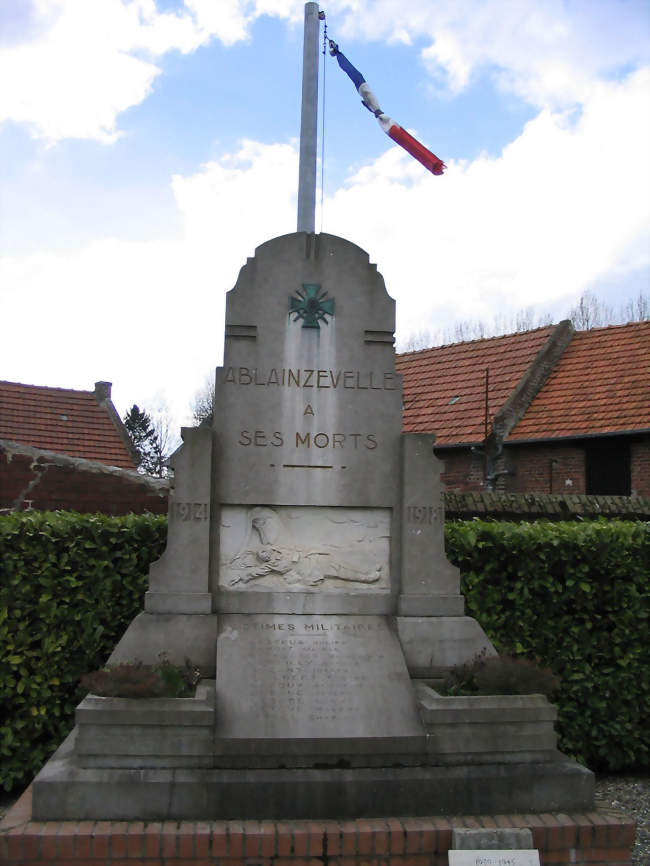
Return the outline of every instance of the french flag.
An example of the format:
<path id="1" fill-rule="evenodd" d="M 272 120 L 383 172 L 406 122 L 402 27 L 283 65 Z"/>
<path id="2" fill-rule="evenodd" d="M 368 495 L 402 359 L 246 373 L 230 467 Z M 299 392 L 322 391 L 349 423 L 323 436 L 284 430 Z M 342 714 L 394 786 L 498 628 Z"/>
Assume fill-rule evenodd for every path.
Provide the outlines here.
<path id="1" fill-rule="evenodd" d="M 333 40 L 329 40 L 330 55 L 335 56 L 340 67 L 348 76 L 354 84 L 366 108 L 374 114 L 385 133 L 435 175 L 442 175 L 446 167 L 445 163 L 436 156 L 381 110 L 374 94 L 370 89 L 362 75 L 339 50 L 337 45 Z"/>

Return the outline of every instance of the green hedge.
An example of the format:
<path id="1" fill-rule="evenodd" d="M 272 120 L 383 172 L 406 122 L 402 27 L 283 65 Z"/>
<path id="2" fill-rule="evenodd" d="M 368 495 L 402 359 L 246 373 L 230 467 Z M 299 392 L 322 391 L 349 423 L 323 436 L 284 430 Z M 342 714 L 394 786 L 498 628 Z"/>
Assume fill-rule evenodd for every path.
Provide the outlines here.
<path id="1" fill-rule="evenodd" d="M 561 748 L 594 768 L 617 769 L 648 764 L 648 733 L 643 723 L 650 715 L 650 673 L 647 624 L 650 565 L 650 524 L 613 521 L 520 524 L 473 521 L 446 524 L 447 556 L 461 568 L 468 613 L 478 619 L 499 650 L 540 660 L 562 678 L 559 727 Z M 132 618 L 142 607 L 149 563 L 160 556 L 166 540 L 166 518 L 148 515 L 115 518 L 60 512 L 27 512 L 0 517 L 0 782 L 6 789 L 26 783 L 38 770 L 71 728 L 81 674 L 102 665 Z"/>
<path id="2" fill-rule="evenodd" d="M 132 618 L 142 609 L 149 563 L 160 556 L 166 540 L 166 518 L 150 515 L 119 517 L 29 511 L 0 517 L 0 783 L 8 790 L 29 781 L 70 730 L 78 697 L 80 675 L 103 664 Z"/>
<path id="3" fill-rule="evenodd" d="M 618 769 L 649 765 L 650 669 L 648 622 L 648 603 L 650 584 L 650 523 L 600 520 L 582 523 L 520 523 L 474 521 L 447 524 L 446 533 L 448 556 L 461 570 L 467 613 L 477 619 L 500 651 L 540 661 L 560 677 L 562 684 L 556 701 L 559 709 L 559 748 L 594 769 Z"/>

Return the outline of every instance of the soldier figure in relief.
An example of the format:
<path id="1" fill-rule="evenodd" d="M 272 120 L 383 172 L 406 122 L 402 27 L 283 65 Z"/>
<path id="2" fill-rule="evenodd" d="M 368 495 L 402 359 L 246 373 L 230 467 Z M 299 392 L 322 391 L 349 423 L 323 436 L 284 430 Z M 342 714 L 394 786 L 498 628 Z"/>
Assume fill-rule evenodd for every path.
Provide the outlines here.
<path id="1" fill-rule="evenodd" d="M 286 534 L 279 515 L 273 509 L 266 507 L 257 507 L 251 510 L 249 531 L 243 547 L 229 562 L 229 568 L 237 573 L 227 582 L 231 587 L 239 583 L 247 584 L 257 578 L 280 575 L 288 585 L 319 586 L 326 578 L 367 584 L 379 581 L 382 576 L 381 564 L 365 572 L 340 558 L 335 550 L 329 550 L 324 546 L 317 550 L 302 550 L 294 545 L 282 543 L 282 537 Z"/>

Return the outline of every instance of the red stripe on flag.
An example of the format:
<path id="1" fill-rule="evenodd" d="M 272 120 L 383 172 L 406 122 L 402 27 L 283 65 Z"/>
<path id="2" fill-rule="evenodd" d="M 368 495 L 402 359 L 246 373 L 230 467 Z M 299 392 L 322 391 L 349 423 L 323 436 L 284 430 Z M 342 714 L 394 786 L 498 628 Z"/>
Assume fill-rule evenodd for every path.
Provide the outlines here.
<path id="1" fill-rule="evenodd" d="M 446 166 L 442 160 L 441 160 L 425 147 L 398 124 L 393 123 L 388 132 L 389 137 L 405 149 L 410 154 L 435 175 L 442 175 Z"/>

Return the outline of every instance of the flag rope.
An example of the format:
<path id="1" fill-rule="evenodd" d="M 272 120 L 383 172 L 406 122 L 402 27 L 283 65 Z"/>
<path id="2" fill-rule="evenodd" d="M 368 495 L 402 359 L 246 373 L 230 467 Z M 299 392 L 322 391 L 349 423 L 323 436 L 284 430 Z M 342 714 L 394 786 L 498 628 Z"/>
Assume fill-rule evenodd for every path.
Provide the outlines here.
<path id="1" fill-rule="evenodd" d="M 322 98 L 321 127 L 321 179 L 320 202 L 320 231 L 323 232 L 324 218 L 324 180 L 325 158 L 325 121 L 326 99 L 326 56 L 328 40 L 326 14 L 322 9 L 319 13 L 319 19 L 324 22 L 323 48 L 323 75 Z"/>

